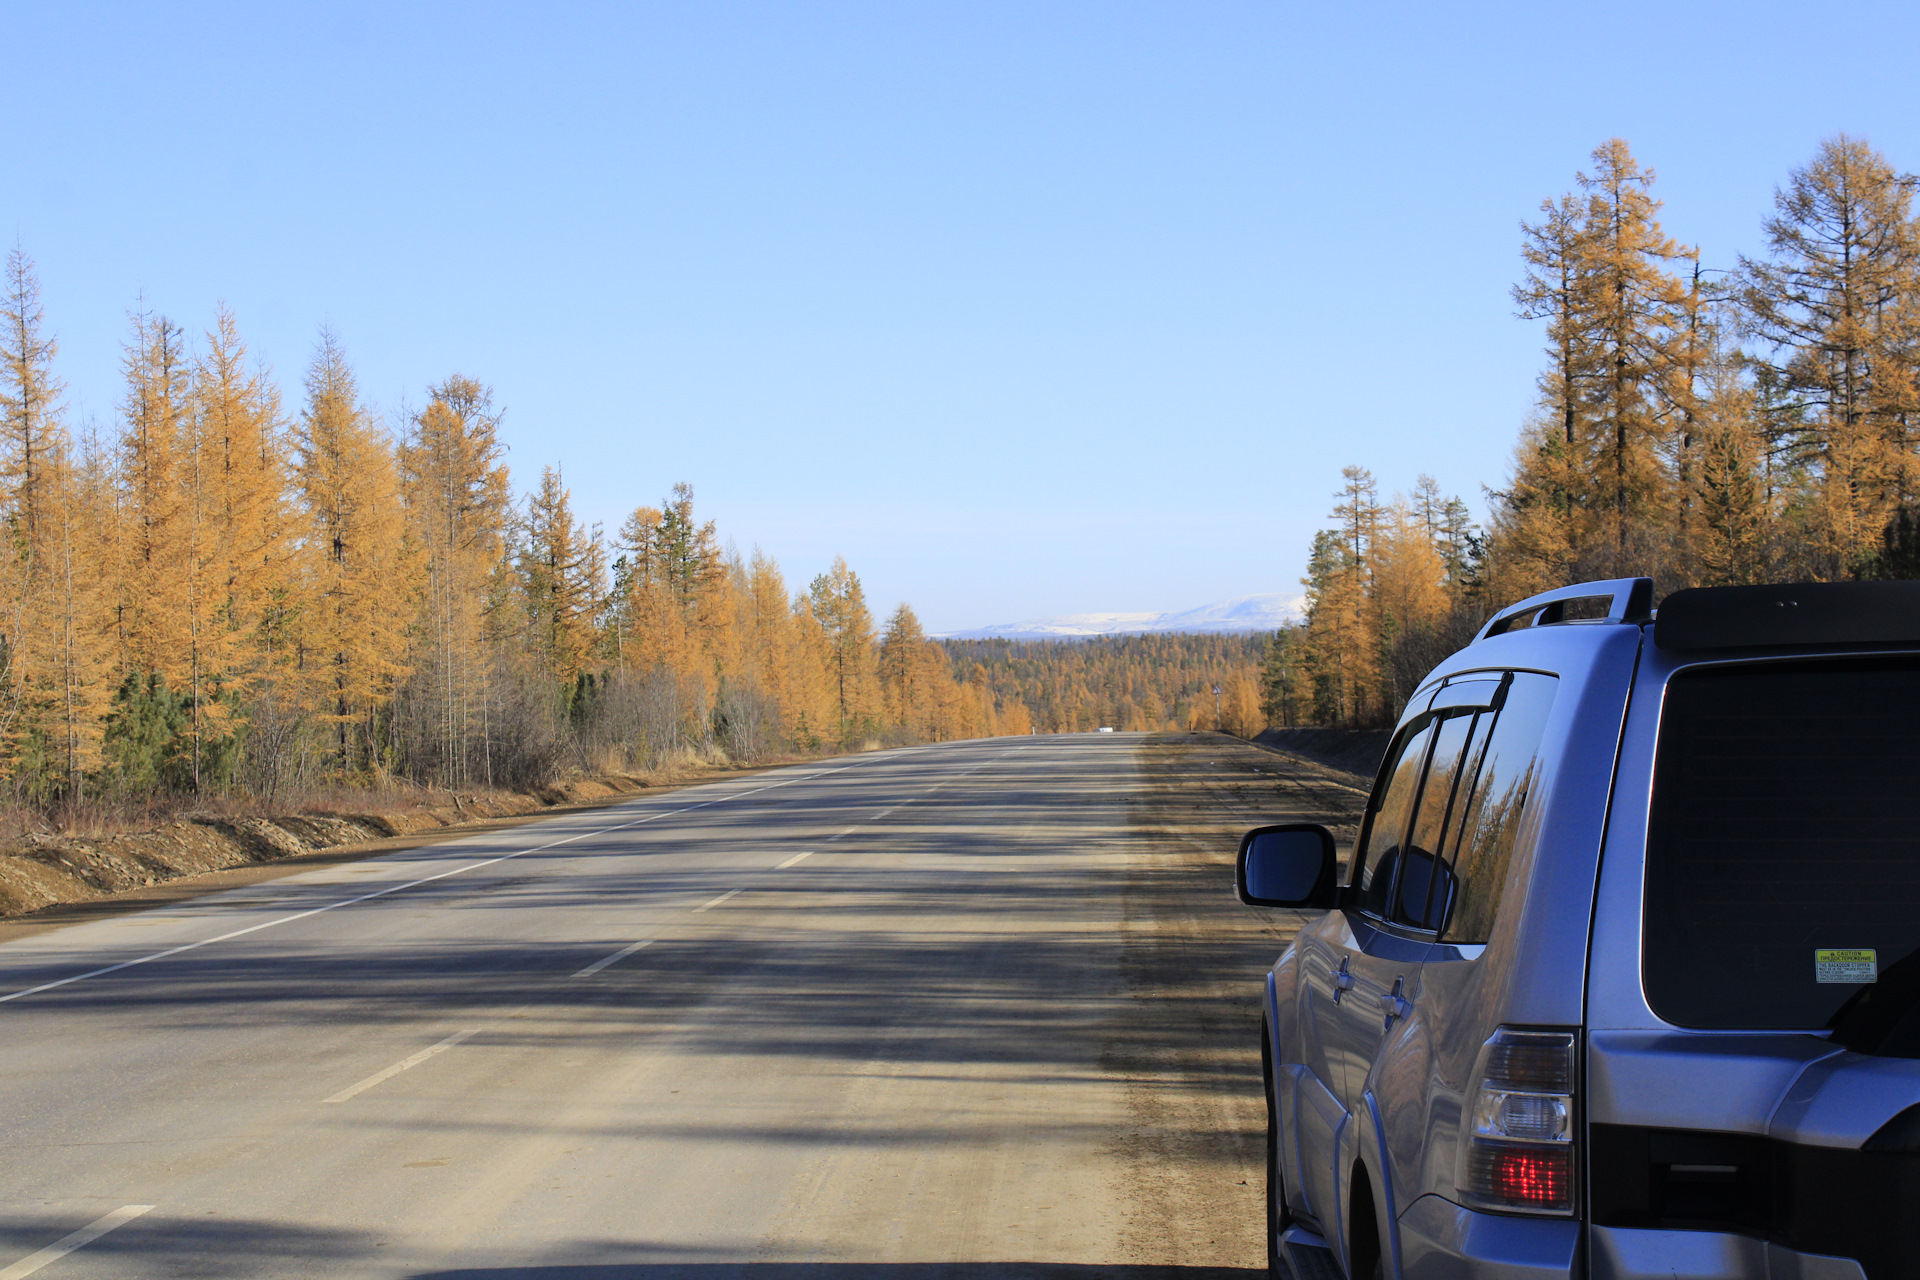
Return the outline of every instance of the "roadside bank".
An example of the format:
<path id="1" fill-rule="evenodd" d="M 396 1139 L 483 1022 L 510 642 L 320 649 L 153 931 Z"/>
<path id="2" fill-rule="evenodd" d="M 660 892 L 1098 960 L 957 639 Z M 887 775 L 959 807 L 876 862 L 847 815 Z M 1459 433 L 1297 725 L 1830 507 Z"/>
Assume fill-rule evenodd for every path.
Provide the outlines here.
<path id="1" fill-rule="evenodd" d="M 252 818 L 188 817 L 146 831 L 96 836 L 30 834 L 0 843 L 0 928 L 16 934 L 21 926 L 57 926 L 306 870 L 326 862 L 350 860 L 547 817 L 557 813 L 600 807 L 644 794 L 658 794 L 727 777 L 748 776 L 791 760 L 748 766 L 704 766 L 677 772 L 669 781 L 614 773 L 567 779 L 535 792 L 447 793 L 447 804 L 380 813 L 299 813 Z"/>

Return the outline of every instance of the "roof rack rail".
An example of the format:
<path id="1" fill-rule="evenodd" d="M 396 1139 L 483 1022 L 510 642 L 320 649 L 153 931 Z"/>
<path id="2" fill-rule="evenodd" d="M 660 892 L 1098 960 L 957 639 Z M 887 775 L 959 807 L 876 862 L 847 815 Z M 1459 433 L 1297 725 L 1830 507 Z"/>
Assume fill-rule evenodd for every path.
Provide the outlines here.
<path id="1" fill-rule="evenodd" d="M 1496 613 L 1475 635 L 1474 643 L 1514 630 L 1570 622 L 1606 622 L 1641 624 L 1652 618 L 1653 581 L 1648 577 L 1596 581 L 1559 588 L 1531 596 Z"/>

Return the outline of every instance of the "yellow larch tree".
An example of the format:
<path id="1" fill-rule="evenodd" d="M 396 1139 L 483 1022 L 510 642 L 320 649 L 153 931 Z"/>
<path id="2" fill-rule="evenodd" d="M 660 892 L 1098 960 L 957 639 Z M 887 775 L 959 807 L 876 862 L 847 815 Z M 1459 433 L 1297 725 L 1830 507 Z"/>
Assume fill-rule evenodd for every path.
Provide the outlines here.
<path id="1" fill-rule="evenodd" d="M 45 329 L 40 287 L 32 261 L 17 247 L 9 252 L 5 272 L 5 298 L 0 303 L 0 444 L 0 496 L 8 521 L 23 531 L 30 545 L 35 535 L 45 488 L 44 468 L 65 446 L 60 412 L 63 387 L 52 368 L 59 344 Z"/>
<path id="2" fill-rule="evenodd" d="M 222 304 L 193 372 L 193 412 L 184 434 L 179 469 L 183 494 L 184 612 L 188 641 L 187 668 L 179 690 L 187 696 L 191 743 L 190 776 L 196 793 L 207 784 L 207 767 L 229 776 L 237 759 L 239 722 L 272 653 L 269 631 L 292 585 L 291 526 L 286 497 L 288 475 L 278 392 L 260 369 L 250 367 L 232 312 Z"/>
<path id="3" fill-rule="evenodd" d="M 1382 515 L 1373 476 L 1364 467 L 1343 467 L 1343 481 L 1332 514 L 1340 527 L 1316 534 L 1307 569 L 1307 621 L 1303 660 L 1310 677 L 1316 716 L 1325 723 L 1362 724 L 1374 713 L 1379 681 L 1379 649 L 1368 598 L 1375 582 L 1375 547 Z"/>
<path id="4" fill-rule="evenodd" d="M 193 521 L 186 470 L 193 434 L 193 372 L 181 329 L 166 318 L 143 313 L 133 317 L 134 331 L 123 358 L 126 386 L 118 461 L 120 500 L 118 560 L 120 666 L 124 678 L 143 682 L 155 678 L 177 690 L 191 678 L 193 643 L 190 602 L 196 573 Z"/>
<path id="5" fill-rule="evenodd" d="M 1024 698 L 1016 694 L 1007 694 L 998 699 L 995 717 L 996 731 L 1002 735 L 1029 735 L 1033 730 L 1034 724 L 1031 711 Z M 1159 727 L 1155 725 L 1138 724 L 1127 726 L 1133 728 Z M 976 663 L 983 672 L 985 667 Z"/>
<path id="6" fill-rule="evenodd" d="M 1554 424 L 1537 420 L 1525 428 L 1515 449 L 1512 480 L 1507 490 L 1495 494 L 1494 553 L 1488 558 L 1486 592 L 1489 599 L 1514 600 L 1575 580 L 1590 522 L 1586 482 L 1579 464 Z"/>
<path id="7" fill-rule="evenodd" d="M 1737 365 L 1729 360 L 1717 362 L 1709 371 L 1701 401 L 1698 458 L 1690 477 L 1693 515 L 1689 535 L 1694 586 L 1747 585 L 1766 581 L 1780 556 L 1773 537 L 1776 520 L 1774 495 L 1769 492 L 1765 439 L 1756 416 L 1753 391 L 1739 376 Z"/>
<path id="8" fill-rule="evenodd" d="M 42 628 L 51 644 L 46 721 L 51 727 L 49 765 L 58 771 L 67 798 L 81 799 L 87 778 L 102 762 L 100 750 L 116 658 L 115 632 L 119 599 L 116 585 L 101 571 L 112 556 L 113 481 L 109 462 L 93 448 L 77 459 L 70 450 L 53 456 L 43 527 L 43 558 L 48 586 Z"/>
<path id="9" fill-rule="evenodd" d="M 469 782 L 483 775 L 493 668 L 484 640 L 488 580 L 502 557 L 511 508 L 509 480 L 490 390 L 474 379 L 457 374 L 429 388 L 429 404 L 412 418 L 397 453 L 410 533 L 425 558 L 425 581 L 412 684 L 415 715 L 431 720 L 431 733 L 420 735 L 416 767 L 446 783 Z"/>
<path id="10" fill-rule="evenodd" d="M 1920 265 L 1920 232 L 1911 215 L 1913 181 L 1862 140 L 1840 134 L 1823 142 L 1816 157 L 1775 194 L 1775 213 L 1764 225 L 1771 254 L 1764 260 L 1741 258 L 1741 299 L 1749 335 L 1761 340 L 1764 381 L 1776 391 L 1770 411 L 1783 452 L 1810 473 L 1812 491 L 1795 508 L 1805 548 L 1801 573 L 1824 579 L 1853 573 L 1872 551 L 1895 509 L 1920 497 L 1920 431 Z"/>
<path id="11" fill-rule="evenodd" d="M 911 607 L 903 601 L 892 614 L 879 646 L 878 669 L 884 720 L 890 726 L 905 733 L 911 741 L 936 737 L 937 686 L 933 677 L 939 673 L 929 664 L 925 634 Z"/>
<path id="12" fill-rule="evenodd" d="M 601 599 L 604 569 L 598 540 L 574 520 L 569 493 L 557 468 L 544 468 L 540 487 L 528 498 L 518 562 L 529 616 L 531 640 L 557 688 L 568 694 L 589 665 L 595 648 L 595 625 Z"/>
<path id="13" fill-rule="evenodd" d="M 730 632 L 733 614 L 728 602 L 728 573 L 714 523 L 695 520 L 692 487 L 684 482 L 675 484 L 671 499 L 662 507 L 662 518 L 656 534 L 656 563 L 684 622 L 692 660 L 683 674 L 703 685 L 727 672 L 738 658 Z"/>
<path id="14" fill-rule="evenodd" d="M 357 384 L 340 342 L 325 329 L 306 377 L 307 403 L 295 424 L 296 480 L 304 521 L 305 580 L 298 628 L 301 666 L 311 709 L 332 732 L 334 764 L 339 768 L 385 770 L 376 722 L 407 670 L 408 628 L 416 614 L 418 556 L 408 539 L 398 471 L 391 444 L 358 396 Z"/>
<path id="15" fill-rule="evenodd" d="M 53 369 L 58 344 L 45 330 L 38 278 L 31 262 L 17 246 L 8 256 L 0 315 L 0 517 L 6 541 L 0 552 L 0 738 L 17 793 L 39 797 L 61 783 L 62 768 L 59 749 L 61 652 L 48 618 L 60 610 L 58 528 L 65 518 L 63 502 L 67 445 L 62 419 L 62 386 Z"/>
<path id="16" fill-rule="evenodd" d="M 995 711 L 995 702 L 988 673 L 983 664 L 974 663 L 964 685 L 964 713 L 957 736 L 970 738 L 992 736 L 1000 732 Z M 946 660 L 945 650 L 936 644 L 935 648 L 944 664 Z"/>
<path id="17" fill-rule="evenodd" d="M 829 643 L 829 661 L 837 719 L 835 739 L 843 746 L 852 746 L 877 729 L 881 711 L 875 657 L 872 618 L 858 577 L 838 555 L 827 573 L 815 577 L 809 590 L 812 613 L 824 629 Z"/>
<path id="18" fill-rule="evenodd" d="M 789 713 L 789 734 L 797 746 L 809 750 L 841 742 L 841 722 L 834 639 L 816 612 L 811 595 L 797 593 L 792 604 L 791 646 L 793 681 Z"/>
<path id="19" fill-rule="evenodd" d="M 1380 647 L 1381 696 L 1385 706 L 1400 708 L 1428 668 L 1451 650 L 1449 646 L 1429 642 L 1439 635 L 1453 605 L 1446 586 L 1446 565 L 1431 529 L 1402 499 L 1391 504 L 1383 514 L 1373 546 L 1374 584 L 1369 599 L 1369 626 Z"/>
<path id="20" fill-rule="evenodd" d="M 617 665 L 644 678 L 664 671 L 677 683 L 688 705 L 704 705 L 706 682 L 685 598 L 671 575 L 665 512 L 660 508 L 640 506 L 623 523 L 617 542 L 622 554 L 615 585 L 614 636 Z"/>
<path id="21" fill-rule="evenodd" d="M 205 521 L 217 532 L 209 550 L 213 609 L 221 633 L 208 641 L 213 668 L 229 679 L 248 680 L 257 674 L 265 660 L 266 642 L 264 634 L 293 586 L 296 566 L 293 559 L 294 517 L 288 498 L 291 466 L 279 392 L 264 369 L 251 365 L 230 308 L 221 305 L 196 370 L 196 430 L 203 474 L 199 485 Z"/>
<path id="22" fill-rule="evenodd" d="M 1580 244 L 1585 286 L 1583 340 L 1591 349 L 1587 360 L 1595 373 L 1584 395 L 1592 430 L 1586 454 L 1593 502 L 1602 518 L 1601 544 L 1589 548 L 1595 574 L 1623 573 L 1647 553 L 1633 535 L 1671 503 L 1670 483 L 1660 459 L 1686 405 L 1675 405 L 1672 398 L 1691 394 L 1687 382 L 1674 376 L 1689 347 L 1688 310 L 1698 299 L 1681 278 L 1665 269 L 1665 263 L 1698 261 L 1698 251 L 1667 236 L 1656 219 L 1662 204 L 1650 194 L 1656 175 L 1639 164 L 1623 139 L 1613 138 L 1593 152 L 1594 172 L 1577 175 L 1588 204 Z"/>
<path id="23" fill-rule="evenodd" d="M 791 720 L 794 703 L 794 625 L 783 576 L 777 564 L 756 547 L 748 564 L 746 592 L 749 612 L 746 644 L 764 692 Z"/>
<path id="24" fill-rule="evenodd" d="M 764 693 L 760 682 L 759 665 L 750 647 L 753 617 L 750 572 L 737 553 L 729 554 L 703 596 L 700 609 L 702 639 L 707 659 L 716 680 L 739 695 L 759 697 Z"/>

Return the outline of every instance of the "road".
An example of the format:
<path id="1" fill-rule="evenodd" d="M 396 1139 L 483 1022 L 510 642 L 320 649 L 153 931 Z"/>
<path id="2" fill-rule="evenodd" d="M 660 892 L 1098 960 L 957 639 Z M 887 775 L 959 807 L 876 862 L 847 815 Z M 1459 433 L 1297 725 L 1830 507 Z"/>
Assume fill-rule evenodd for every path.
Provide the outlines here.
<path id="1" fill-rule="evenodd" d="M 1134 734 L 944 744 L 790 767 L 325 869 L 0 944 L 0 1280 L 185 1276 L 538 1277 L 548 1280 L 1104 1277 L 1215 1280 L 1254 1275 L 1260 1260 L 1255 982 L 1291 925 L 1227 900 L 1225 832 L 1261 816 L 1325 815 L 1351 799 L 1273 767 L 1276 757 L 1221 740 L 1157 747 Z"/>

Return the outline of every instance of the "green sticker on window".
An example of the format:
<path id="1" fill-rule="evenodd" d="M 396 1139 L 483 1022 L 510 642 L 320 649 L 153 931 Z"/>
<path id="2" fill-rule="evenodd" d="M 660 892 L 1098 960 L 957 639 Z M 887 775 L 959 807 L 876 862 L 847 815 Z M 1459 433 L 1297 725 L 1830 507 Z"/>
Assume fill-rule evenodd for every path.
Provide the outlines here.
<path id="1" fill-rule="evenodd" d="M 1877 981 L 1877 952 L 1873 949 L 1815 949 L 1816 983 L 1870 983 Z"/>

